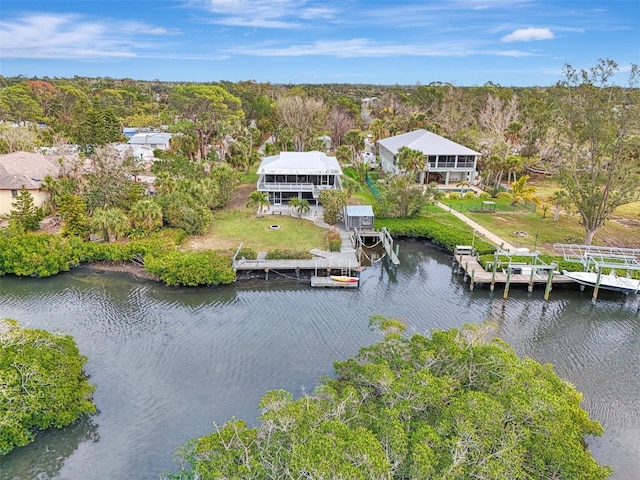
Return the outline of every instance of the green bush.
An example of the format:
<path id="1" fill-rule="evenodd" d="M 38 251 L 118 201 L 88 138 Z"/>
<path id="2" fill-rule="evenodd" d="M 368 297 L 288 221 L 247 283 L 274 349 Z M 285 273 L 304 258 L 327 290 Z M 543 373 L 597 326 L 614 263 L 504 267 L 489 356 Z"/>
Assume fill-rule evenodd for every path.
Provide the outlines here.
<path id="1" fill-rule="evenodd" d="M 341 249 L 342 239 L 341 239 L 339 230 L 331 228 L 326 234 L 327 249 L 331 252 L 339 252 Z"/>
<path id="2" fill-rule="evenodd" d="M 476 195 L 474 191 L 469 191 L 465 193 L 464 196 L 465 199 L 475 199 L 476 197 Z"/>
<path id="3" fill-rule="evenodd" d="M 486 200 L 491 198 L 491 195 L 487 192 L 481 192 L 478 194 L 478 198 L 481 199 Z"/>
<path id="4" fill-rule="evenodd" d="M 235 280 L 235 273 L 232 268 L 230 256 L 209 251 L 203 252 L 186 252 L 176 250 L 166 253 L 151 253 L 146 256 L 144 262 L 145 270 L 156 275 L 168 285 L 175 286 L 181 285 L 186 286 L 229 284 Z"/>
<path id="5" fill-rule="evenodd" d="M 447 198 L 450 200 L 459 200 L 462 198 L 460 194 L 457 192 L 451 192 L 447 194 Z"/>
<path id="6" fill-rule="evenodd" d="M 266 259 L 271 260 L 292 260 L 307 259 L 311 259 L 314 257 L 310 252 L 302 250 L 284 249 L 278 249 L 267 252 Z"/>
<path id="7" fill-rule="evenodd" d="M 60 428 L 71 424 L 82 415 L 96 413 L 96 408 L 91 399 L 95 387 L 89 383 L 83 369 L 87 359 L 80 354 L 72 337 L 39 330 L 23 329 L 15 320 L 5 319 L 0 321 L 0 455 L 5 455 L 16 447 L 25 445 L 33 441 L 38 431 L 53 427 Z"/>
<path id="8" fill-rule="evenodd" d="M 20 276 L 47 277 L 69 269 L 84 260 L 85 256 L 81 241 L 77 239 L 66 239 L 58 235 L 27 233 L 15 235 L 0 235 L 0 274 L 10 273 Z"/>
<path id="9" fill-rule="evenodd" d="M 450 252 L 454 252 L 456 245 L 471 245 L 473 240 L 473 232 L 464 228 L 459 228 L 449 225 L 442 224 L 435 219 L 430 217 L 419 217 L 417 218 L 375 218 L 375 224 L 376 228 L 386 227 L 394 236 L 403 236 L 423 238 L 431 240 L 435 244 L 444 248 Z M 495 252 L 495 247 L 481 239 L 475 238 L 474 246 L 480 255 L 490 253 Z"/>

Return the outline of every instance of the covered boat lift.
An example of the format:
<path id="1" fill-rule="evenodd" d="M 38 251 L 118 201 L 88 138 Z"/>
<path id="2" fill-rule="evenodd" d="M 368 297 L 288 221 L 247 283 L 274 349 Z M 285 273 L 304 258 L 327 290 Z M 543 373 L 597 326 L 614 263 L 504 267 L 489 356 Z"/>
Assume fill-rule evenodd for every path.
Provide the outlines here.
<path id="1" fill-rule="evenodd" d="M 573 244 L 564 244 L 556 243 L 553 248 L 557 251 L 561 251 L 565 261 L 582 264 L 585 272 L 594 272 L 596 276 L 594 284 L 594 290 L 592 299 L 592 303 L 596 302 L 598 291 L 601 286 L 602 277 L 604 268 L 612 271 L 619 270 L 625 270 L 628 278 L 632 271 L 640 271 L 640 249 L 636 249 Z"/>

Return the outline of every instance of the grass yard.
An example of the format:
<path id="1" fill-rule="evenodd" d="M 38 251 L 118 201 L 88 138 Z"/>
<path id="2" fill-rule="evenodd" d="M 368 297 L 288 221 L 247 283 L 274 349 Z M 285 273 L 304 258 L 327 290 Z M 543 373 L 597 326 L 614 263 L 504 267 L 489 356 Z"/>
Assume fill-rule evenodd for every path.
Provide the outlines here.
<path id="1" fill-rule="evenodd" d="M 452 208 L 458 210 L 462 209 L 464 214 L 474 221 L 488 229 L 508 242 L 520 247 L 535 248 L 544 253 L 553 253 L 553 243 L 583 243 L 585 233 L 578 215 L 561 214 L 557 222 L 553 222 L 553 208 L 549 209 L 543 219 L 542 209 L 538 208 L 536 212 L 526 212 L 520 211 L 513 213 L 507 211 L 492 213 L 476 213 L 470 212 L 462 205 L 456 205 L 454 201 L 450 201 Z M 636 220 L 632 218 L 616 216 L 606 223 L 596 234 L 593 244 L 631 248 L 640 248 L 640 218 Z"/>
<path id="2" fill-rule="evenodd" d="M 235 249 L 242 243 L 243 247 L 254 249 L 259 252 L 280 249 L 310 250 L 314 248 L 325 249 L 325 235 L 328 230 L 318 227 L 310 221 L 285 215 L 266 215 L 260 218 L 256 218 L 255 209 L 238 208 L 221 210 L 215 213 L 212 226 L 206 234 L 198 236 L 189 237 L 184 243 L 185 248 L 194 250 L 205 249 L 221 249 L 228 250 Z M 271 229 L 271 225 L 278 225 L 279 229 Z"/>

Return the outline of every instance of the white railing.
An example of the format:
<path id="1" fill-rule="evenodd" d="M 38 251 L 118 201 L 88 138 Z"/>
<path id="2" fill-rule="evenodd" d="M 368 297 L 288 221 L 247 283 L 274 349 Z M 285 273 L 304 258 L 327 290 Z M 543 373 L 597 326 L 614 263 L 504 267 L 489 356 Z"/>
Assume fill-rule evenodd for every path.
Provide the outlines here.
<path id="1" fill-rule="evenodd" d="M 290 191 L 317 192 L 324 189 L 338 189 L 339 187 L 332 185 L 315 185 L 311 183 L 287 183 L 265 182 L 258 182 L 257 187 L 258 191 Z"/>

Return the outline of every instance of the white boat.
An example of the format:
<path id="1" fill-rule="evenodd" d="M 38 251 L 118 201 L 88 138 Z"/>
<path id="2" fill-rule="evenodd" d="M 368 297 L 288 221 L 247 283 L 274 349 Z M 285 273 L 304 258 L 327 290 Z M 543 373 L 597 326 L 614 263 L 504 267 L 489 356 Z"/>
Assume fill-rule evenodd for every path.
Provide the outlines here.
<path id="1" fill-rule="evenodd" d="M 614 273 L 607 274 L 601 274 L 599 288 L 627 293 L 640 293 L 640 280 L 633 279 L 624 277 L 620 277 Z M 572 279 L 578 283 L 585 286 L 595 287 L 598 275 L 593 272 L 569 272 L 565 270 L 561 274 Z"/>

